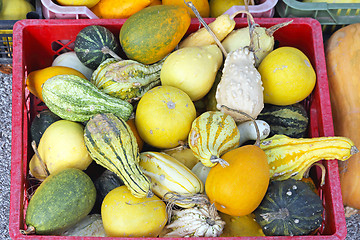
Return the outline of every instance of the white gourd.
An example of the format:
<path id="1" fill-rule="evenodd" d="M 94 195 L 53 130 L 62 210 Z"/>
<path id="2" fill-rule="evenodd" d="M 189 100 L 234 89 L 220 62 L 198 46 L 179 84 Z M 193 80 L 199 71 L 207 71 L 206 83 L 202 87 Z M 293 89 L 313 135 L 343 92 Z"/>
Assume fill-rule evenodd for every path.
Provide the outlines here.
<path id="1" fill-rule="evenodd" d="M 203 162 L 198 162 L 191 170 L 203 183 L 205 186 L 206 179 L 211 169 L 211 167 L 208 167 L 203 164 L 201 163 Z"/>
<path id="2" fill-rule="evenodd" d="M 223 105 L 231 109 L 246 113 L 255 119 L 256 119 L 259 114 L 262 110 L 264 106 L 263 93 L 264 88 L 263 88 L 260 74 L 255 67 L 255 60 L 254 53 L 246 47 L 245 48 L 241 48 L 231 52 L 226 57 L 222 73 L 223 73 L 219 84 L 218 84 L 215 97 L 217 102 L 217 108 L 233 117 L 238 122 L 248 121 L 249 119 L 236 111 L 228 111 L 228 109 L 220 107 Z"/>
<path id="3" fill-rule="evenodd" d="M 173 210 L 172 213 L 174 221 L 173 221 L 165 227 L 172 230 L 163 236 L 165 237 L 217 237 L 222 234 L 225 223 L 220 217 L 214 205 L 206 204 L 201 204 L 203 205 L 198 205 L 192 208 L 177 210 Z"/>
<path id="4" fill-rule="evenodd" d="M 237 124 L 240 134 L 239 146 L 243 145 L 246 141 L 252 140 L 256 140 L 257 138 L 257 134 L 254 122 L 252 121 L 248 121 Z M 270 127 L 268 123 L 263 120 L 255 120 L 256 123 L 259 129 L 260 136 L 260 140 L 265 139 L 270 133 Z"/>

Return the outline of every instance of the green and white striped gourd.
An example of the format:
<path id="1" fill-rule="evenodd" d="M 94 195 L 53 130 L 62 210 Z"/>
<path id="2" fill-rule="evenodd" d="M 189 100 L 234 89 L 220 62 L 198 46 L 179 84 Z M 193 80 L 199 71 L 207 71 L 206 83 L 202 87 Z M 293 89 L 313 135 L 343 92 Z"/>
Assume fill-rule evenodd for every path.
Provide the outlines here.
<path id="1" fill-rule="evenodd" d="M 140 159 L 138 146 L 134 135 L 129 125 L 123 120 L 110 113 L 94 115 L 87 123 L 84 130 L 84 135 L 85 143 L 90 155 L 98 164 L 111 171 L 117 174 L 135 197 L 141 198 L 152 195 L 150 188 L 150 180 L 144 174 L 140 168 L 139 163 Z"/>
<path id="2" fill-rule="evenodd" d="M 270 127 L 270 137 L 276 134 L 281 135 L 286 135 L 293 138 L 299 138 L 306 137 L 309 123 L 309 118 L 304 106 L 300 103 L 290 105 L 280 106 L 269 104 L 265 104 L 264 107 L 258 116 L 257 119 L 266 121 Z"/>
<path id="3" fill-rule="evenodd" d="M 102 91 L 112 96 L 125 100 L 137 100 L 144 95 L 145 92 L 158 85 L 160 85 L 160 71 L 165 59 L 151 65 L 146 65 L 133 60 L 117 60 L 114 58 L 109 58 L 100 64 L 98 68 L 94 72 L 90 81 Z"/>
<path id="4" fill-rule="evenodd" d="M 101 63 L 107 59 L 113 57 L 109 54 L 109 50 L 117 54 L 120 50 L 120 46 L 115 36 L 111 31 L 106 28 L 102 26 L 96 25 L 91 25 L 82 29 L 77 35 L 74 44 L 74 50 L 77 56 L 82 63 L 89 68 L 95 70 Z"/>
<path id="5" fill-rule="evenodd" d="M 83 122 L 89 120 L 94 115 L 100 113 L 113 113 L 126 121 L 130 116 L 133 110 L 133 106 L 126 101 L 112 97 L 102 92 L 94 85 L 87 80 L 74 75 L 58 75 L 48 79 L 43 85 L 42 92 L 44 102 L 51 111 L 63 119 L 74 121 Z"/>
<path id="6" fill-rule="evenodd" d="M 220 158 L 222 154 L 239 146 L 240 134 L 235 121 L 230 115 L 217 111 L 207 111 L 194 120 L 188 137 L 188 143 L 194 154 L 206 167 L 214 167 L 218 162 L 221 164 L 228 164 Z"/>

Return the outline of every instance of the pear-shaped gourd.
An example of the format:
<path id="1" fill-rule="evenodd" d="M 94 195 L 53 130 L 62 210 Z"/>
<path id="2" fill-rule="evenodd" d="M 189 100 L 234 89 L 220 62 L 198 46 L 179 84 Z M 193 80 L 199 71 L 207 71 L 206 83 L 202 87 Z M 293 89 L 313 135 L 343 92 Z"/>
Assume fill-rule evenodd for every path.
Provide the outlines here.
<path id="1" fill-rule="evenodd" d="M 194 120 L 188 137 L 188 143 L 194 154 L 202 163 L 204 165 L 208 167 L 212 167 L 219 163 L 223 165 L 227 163 L 220 158 L 222 154 L 239 146 L 240 134 L 234 119 L 231 116 L 219 111 L 207 111 Z"/>
<path id="2" fill-rule="evenodd" d="M 199 100 L 207 94 L 211 88 L 215 80 L 216 74 L 223 62 L 223 58 L 221 50 L 215 45 L 206 45 L 208 46 L 186 47 L 172 52 L 166 59 L 162 67 L 160 75 L 161 85 L 169 85 L 180 89 L 189 95 L 192 101 Z"/>

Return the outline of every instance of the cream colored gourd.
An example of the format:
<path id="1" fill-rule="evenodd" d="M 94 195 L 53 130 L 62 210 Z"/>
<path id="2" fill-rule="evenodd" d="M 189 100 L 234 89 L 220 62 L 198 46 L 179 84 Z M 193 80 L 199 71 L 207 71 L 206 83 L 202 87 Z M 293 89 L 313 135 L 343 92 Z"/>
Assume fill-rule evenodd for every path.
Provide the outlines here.
<path id="1" fill-rule="evenodd" d="M 182 90 L 189 95 L 192 101 L 198 100 L 204 97 L 210 90 L 215 80 L 216 74 L 223 62 L 223 57 L 220 49 L 215 45 L 206 45 L 208 46 L 194 47 L 188 47 L 176 50 L 167 57 L 162 67 L 160 75 L 161 84 L 165 86 L 172 86 Z"/>
<path id="2" fill-rule="evenodd" d="M 194 154 L 205 166 L 212 167 L 219 163 L 222 165 L 228 164 L 220 158 L 222 154 L 239 146 L 240 134 L 235 121 L 230 115 L 217 111 L 207 111 L 195 119 L 192 124 L 188 139 L 188 143 Z"/>
<path id="3" fill-rule="evenodd" d="M 151 188 L 154 193 L 159 197 L 166 200 L 166 193 L 175 193 L 181 195 L 189 195 L 201 193 L 204 191 L 204 184 L 193 172 L 180 162 L 171 156 L 161 152 L 141 152 L 140 155 L 140 166 L 145 175 L 151 179 Z M 180 202 L 174 201 L 175 204 L 184 208 L 188 208 L 194 206 L 194 204 L 185 204 Z"/>
<path id="4" fill-rule="evenodd" d="M 192 208 L 177 210 L 172 211 L 173 219 L 171 223 L 166 226 L 166 229 L 170 229 L 170 232 L 163 237 L 177 237 L 175 238 L 184 237 L 217 237 L 221 235 L 224 227 L 225 223 L 220 217 L 213 204 L 208 203 L 200 204 Z"/>
<path id="5" fill-rule="evenodd" d="M 255 119 L 264 107 L 263 88 L 260 74 L 255 67 L 254 42 L 254 37 L 257 34 L 253 34 L 256 23 L 251 15 L 248 11 L 242 11 L 250 17 L 249 25 L 251 40 L 248 47 L 243 47 L 234 51 L 227 53 L 219 40 L 202 18 L 191 3 L 187 3 L 192 9 L 201 23 L 203 24 L 207 31 L 211 34 L 215 41 L 226 57 L 220 82 L 217 87 L 215 96 L 217 104 L 216 108 L 233 117 L 236 121 L 240 122 L 248 120 L 248 117 L 245 117 L 244 113 Z"/>
<path id="6" fill-rule="evenodd" d="M 256 140 L 257 138 L 257 134 L 255 125 L 253 121 L 244 121 L 246 122 L 239 123 L 237 126 L 239 130 L 240 134 L 240 138 L 239 145 L 243 145 L 246 141 L 252 140 Z M 270 127 L 268 123 L 262 120 L 255 120 L 256 123 L 258 127 L 260 135 L 260 140 L 264 139 L 269 136 L 270 132 Z"/>
<path id="7" fill-rule="evenodd" d="M 227 14 L 223 14 L 223 15 L 218 16 L 213 22 L 209 23 L 209 26 L 216 36 L 220 41 L 222 40 L 234 29 L 235 25 L 234 17 Z M 179 43 L 179 48 L 198 46 L 204 46 L 208 45 L 215 44 L 215 40 L 214 39 L 207 30 L 203 27 L 199 29 L 196 32 L 192 33 Z"/>
<path id="8" fill-rule="evenodd" d="M 255 66 L 258 67 L 261 62 L 265 57 L 267 55 L 274 49 L 275 41 L 273 35 L 275 31 L 291 23 L 292 21 L 289 22 L 281 23 L 268 28 L 257 26 L 255 26 L 253 34 L 256 35 L 254 41 L 253 50 L 255 54 Z M 234 30 L 221 42 L 224 48 L 228 52 L 234 51 L 237 49 L 245 47 L 250 45 L 250 40 L 249 27 L 244 27 L 246 28 L 242 28 Z"/>
<path id="9" fill-rule="evenodd" d="M 77 168 L 85 171 L 92 161 L 92 160 L 86 148 L 84 140 L 84 127 L 79 123 L 66 120 L 59 120 L 48 127 L 41 138 L 37 150 L 46 168 L 50 174 L 54 173 L 67 168 Z M 47 173 L 37 155 L 35 153 L 29 163 L 30 174 L 38 179 L 44 179 L 47 177 Z"/>
<path id="10" fill-rule="evenodd" d="M 217 108 L 222 111 L 232 116 L 236 121 L 241 122 L 249 120 L 245 116 L 235 111 L 229 111 L 221 106 L 223 105 L 229 108 L 243 112 L 256 119 L 259 114 L 262 110 L 264 106 L 263 88 L 260 74 L 255 67 L 255 62 L 254 53 L 247 48 L 241 48 L 229 53 L 226 58 L 222 72 L 223 72 L 220 82 L 217 87 L 215 96 L 217 103 Z"/>

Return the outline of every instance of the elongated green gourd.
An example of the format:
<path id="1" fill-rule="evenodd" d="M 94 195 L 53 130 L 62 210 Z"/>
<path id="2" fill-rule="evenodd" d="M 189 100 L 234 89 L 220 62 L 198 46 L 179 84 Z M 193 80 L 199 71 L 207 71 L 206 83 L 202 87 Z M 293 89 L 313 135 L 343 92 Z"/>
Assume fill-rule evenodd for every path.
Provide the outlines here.
<path id="1" fill-rule="evenodd" d="M 82 122 L 90 119 L 94 115 L 100 113 L 113 113 L 126 121 L 133 111 L 133 107 L 129 102 L 109 96 L 101 91 L 94 85 L 87 80 L 74 75 L 57 75 L 57 76 L 50 78 L 43 84 L 42 91 L 43 98 L 45 103 L 51 111 L 63 119 Z"/>
<path id="2" fill-rule="evenodd" d="M 94 85 L 104 92 L 112 96 L 125 100 L 136 100 L 143 96 L 143 94 L 152 88 L 160 84 L 160 71 L 165 59 L 151 65 L 143 64 L 133 60 L 117 60 L 113 58 L 109 58 L 102 63 L 100 65 L 94 72 L 92 76 L 91 81 Z"/>
<path id="3" fill-rule="evenodd" d="M 85 144 L 91 156 L 98 164 L 115 173 L 122 179 L 124 183 L 129 189 L 134 196 L 140 198 L 152 195 L 150 188 L 150 181 L 143 173 L 140 168 L 139 163 L 140 159 L 138 146 L 134 135 L 129 125 L 123 120 L 110 113 L 104 113 L 100 114 L 97 114 L 90 119 L 85 126 L 84 133 Z"/>

